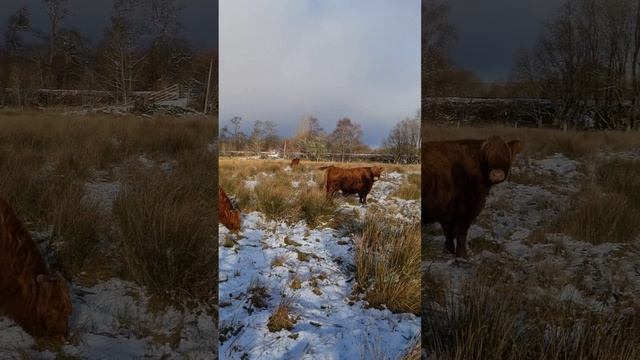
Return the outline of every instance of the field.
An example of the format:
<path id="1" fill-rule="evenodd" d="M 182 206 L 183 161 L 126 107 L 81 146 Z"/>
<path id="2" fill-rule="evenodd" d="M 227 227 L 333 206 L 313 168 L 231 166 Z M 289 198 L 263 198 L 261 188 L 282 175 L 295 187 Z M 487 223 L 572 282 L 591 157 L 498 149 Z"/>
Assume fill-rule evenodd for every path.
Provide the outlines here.
<path id="1" fill-rule="evenodd" d="M 439 225 L 429 226 L 422 249 L 426 330 L 422 337 L 428 354 L 435 358 L 459 359 L 474 358 L 543 359 L 583 358 L 600 359 L 640 359 L 640 268 L 637 260 L 640 255 L 640 133 L 572 132 L 494 127 L 474 128 L 436 128 L 427 126 L 422 129 L 426 140 L 481 138 L 496 134 L 507 140 L 516 138 L 525 141 L 525 151 L 518 156 L 508 180 L 492 189 L 484 210 L 470 229 L 468 238 L 471 254 L 467 260 L 457 259 L 443 253 L 444 240 Z"/>
<path id="2" fill-rule="evenodd" d="M 35 111 L 4 111 L 0 113 L 0 193 L 14 208 L 54 269 L 60 270 L 70 283 L 73 306 L 70 341 L 63 346 L 54 348 L 35 340 L 8 318 L 0 316 L 0 353 L 12 357 L 110 358 L 147 357 L 158 358 L 211 357 L 216 352 L 215 329 L 215 284 L 217 280 L 215 258 L 215 161 L 213 142 L 216 122 L 206 117 L 156 118 L 65 113 L 61 110 Z"/>
<path id="3" fill-rule="evenodd" d="M 420 175 L 418 166 L 381 164 L 385 169 L 380 180 L 376 181 L 364 207 L 359 204 L 356 196 L 325 199 L 323 171 L 316 169 L 324 164 L 305 161 L 292 169 L 284 160 L 257 160 L 220 158 L 220 184 L 242 212 L 242 230 L 236 234 L 219 225 L 219 242 L 220 356 L 224 358 L 383 358 L 396 359 L 405 356 L 418 345 L 420 330 Z M 343 167 L 368 166 L 373 164 L 335 164 Z"/>

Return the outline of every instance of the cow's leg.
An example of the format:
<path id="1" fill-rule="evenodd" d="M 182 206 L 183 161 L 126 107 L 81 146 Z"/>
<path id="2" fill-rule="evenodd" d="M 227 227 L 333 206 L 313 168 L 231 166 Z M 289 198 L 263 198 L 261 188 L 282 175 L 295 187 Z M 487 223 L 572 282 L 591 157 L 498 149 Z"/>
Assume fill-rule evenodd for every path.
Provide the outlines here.
<path id="1" fill-rule="evenodd" d="M 333 197 L 336 191 L 331 187 L 328 185 L 327 184 L 326 195 L 327 199 L 329 199 Z"/>
<path id="2" fill-rule="evenodd" d="M 456 252 L 456 257 L 462 257 L 466 258 L 467 256 L 466 247 L 467 233 L 470 225 L 464 224 L 457 224 L 455 231 L 455 236 L 457 241 Z"/>
<path id="3" fill-rule="evenodd" d="M 359 193 L 360 203 L 362 204 L 366 204 L 366 200 L 367 194 L 365 193 Z"/>
<path id="4" fill-rule="evenodd" d="M 445 245 L 444 247 L 446 252 L 453 254 L 455 253 L 455 249 L 454 240 L 455 236 L 454 227 L 452 224 L 448 223 L 441 223 L 441 226 L 445 235 Z"/>

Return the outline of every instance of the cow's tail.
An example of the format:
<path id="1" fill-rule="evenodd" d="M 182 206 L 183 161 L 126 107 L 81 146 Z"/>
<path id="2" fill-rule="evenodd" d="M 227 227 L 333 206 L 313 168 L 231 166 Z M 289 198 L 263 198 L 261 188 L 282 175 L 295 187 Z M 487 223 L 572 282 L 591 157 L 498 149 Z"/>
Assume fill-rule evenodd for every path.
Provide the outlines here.
<path id="1" fill-rule="evenodd" d="M 330 168 L 334 166 L 330 165 L 328 166 L 323 166 L 318 168 L 318 170 L 325 170 Z"/>

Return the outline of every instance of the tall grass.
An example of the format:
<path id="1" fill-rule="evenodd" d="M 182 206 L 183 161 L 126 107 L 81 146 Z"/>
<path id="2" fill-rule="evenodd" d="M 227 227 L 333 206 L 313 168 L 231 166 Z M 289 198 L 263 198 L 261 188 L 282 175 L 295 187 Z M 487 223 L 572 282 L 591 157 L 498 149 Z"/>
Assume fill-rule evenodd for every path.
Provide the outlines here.
<path id="1" fill-rule="evenodd" d="M 640 218 L 640 161 L 613 159 L 601 163 L 596 166 L 595 183 L 585 186 L 574 198 L 572 209 L 559 219 L 552 229 L 572 236 L 578 239 L 595 244 L 600 244 L 606 242 L 632 242 L 640 236 L 640 228 L 637 223 Z"/>
<path id="2" fill-rule="evenodd" d="M 414 174 L 416 173 L 407 175 L 407 182 L 402 183 L 399 188 L 395 191 L 393 195 L 402 199 L 411 200 L 419 200 L 421 197 L 421 174 Z"/>
<path id="3" fill-rule="evenodd" d="M 54 265 L 62 269 L 69 279 L 76 280 L 99 263 L 106 266 L 105 274 L 112 275 L 124 272 L 132 279 L 145 286 L 157 297 L 174 303 L 189 299 L 202 299 L 214 290 L 216 268 L 215 223 L 215 204 L 216 154 L 207 151 L 207 145 L 212 142 L 217 123 L 206 118 L 177 118 L 161 117 L 148 119 L 131 116 L 90 115 L 86 116 L 34 111 L 0 111 L 0 193 L 14 208 L 29 230 L 53 229 L 51 240 L 55 253 Z M 125 186 L 111 209 L 88 197 L 84 190 L 86 182 L 110 182 L 120 181 Z M 141 171 L 138 159 L 143 154 L 157 165 Z M 166 160 L 174 164 L 169 170 L 161 171 L 158 165 Z"/>
<path id="4" fill-rule="evenodd" d="M 458 297 L 451 296 L 444 308 L 428 305 L 424 311 L 425 326 L 423 339 L 426 351 L 433 359 L 627 359 L 636 359 L 640 354 L 640 323 L 638 317 L 591 313 L 570 302 L 557 302 L 548 298 L 535 298 L 533 288 L 493 286 L 469 281 L 463 287 Z"/>
<path id="5" fill-rule="evenodd" d="M 355 264 L 356 268 L 356 280 L 359 287 L 371 307 L 385 307 L 395 312 L 410 312 L 416 314 L 421 314 L 421 286 L 420 257 L 421 237 L 419 224 L 409 224 L 392 223 L 384 215 L 377 213 L 371 213 L 366 216 L 362 229 L 362 233 L 356 244 Z"/>
<path id="6" fill-rule="evenodd" d="M 526 157 L 544 157 L 558 153 L 562 153 L 571 158 L 589 157 L 594 154 L 594 149 L 601 151 L 619 151 L 640 148 L 640 141 L 636 132 L 602 131 L 597 132 L 571 131 L 564 132 L 550 129 L 516 128 L 490 124 L 486 126 L 463 127 L 459 128 L 434 126 L 423 123 L 422 131 L 424 141 L 434 141 L 470 138 L 486 138 L 492 135 L 498 135 L 506 139 L 518 139 L 524 141 L 525 145 L 524 153 Z"/>
<path id="7" fill-rule="evenodd" d="M 120 257 L 128 275 L 138 282 L 144 285 L 155 295 L 164 300 L 182 302 L 188 299 L 206 300 L 212 296 L 217 270 L 212 259 L 217 251 L 214 240 L 215 226 L 212 204 L 198 192 L 194 192 L 179 178 L 172 176 L 162 176 L 158 171 L 149 170 L 139 173 L 128 182 L 114 204 L 113 212 L 119 229 L 119 241 Z"/>
<path id="8" fill-rule="evenodd" d="M 290 190 L 287 185 L 275 179 L 267 178 L 261 178 L 255 188 L 255 194 L 257 202 L 257 210 L 265 214 L 266 217 L 273 220 L 291 220 L 296 211 L 292 210 L 292 204 L 290 201 Z"/>
<path id="9" fill-rule="evenodd" d="M 83 271 L 86 265 L 101 255 L 98 253 L 100 242 L 108 237 L 105 215 L 99 204 L 84 197 L 84 191 L 81 185 L 75 184 L 62 184 L 62 186 L 52 187 L 49 193 L 51 197 L 51 208 L 48 222 L 53 225 L 54 233 L 54 240 L 57 244 L 59 260 L 63 265 L 66 274 L 76 275 Z"/>
<path id="10" fill-rule="evenodd" d="M 324 222 L 328 221 L 333 218 L 337 209 L 337 206 L 333 200 L 326 198 L 326 192 L 316 187 L 306 187 L 299 191 L 297 201 L 299 208 L 299 213 L 300 219 L 304 220 L 308 225 L 310 227 L 315 227 Z"/>

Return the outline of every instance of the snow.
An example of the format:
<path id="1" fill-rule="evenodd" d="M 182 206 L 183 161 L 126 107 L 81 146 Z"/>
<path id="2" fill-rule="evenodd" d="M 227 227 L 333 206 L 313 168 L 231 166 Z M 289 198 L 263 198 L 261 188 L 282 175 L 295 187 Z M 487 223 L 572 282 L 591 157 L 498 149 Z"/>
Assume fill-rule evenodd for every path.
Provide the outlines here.
<path id="1" fill-rule="evenodd" d="M 245 187 L 250 190 L 253 191 L 257 185 L 258 183 L 258 181 L 256 180 L 245 180 Z"/>
<path id="2" fill-rule="evenodd" d="M 73 283 L 71 288 L 73 307 L 73 313 L 70 323 L 72 340 L 62 347 L 61 352 L 68 356 L 92 359 L 103 359 L 144 357 L 177 359 L 187 356 L 194 358 L 213 358 L 215 348 L 214 339 L 216 334 L 213 318 L 202 307 L 186 312 L 177 311 L 171 307 L 155 312 L 149 311 L 149 298 L 143 288 L 133 283 L 114 278 L 104 282 L 88 288 Z M 24 355 L 35 358 L 55 358 L 54 353 L 36 350 L 34 339 L 11 320 L 5 317 L 0 317 L 0 355 L 10 357 L 17 357 Z M 162 340 L 165 337 L 175 337 L 176 347 Z"/>
<path id="3" fill-rule="evenodd" d="M 312 228 L 302 221 L 292 225 L 267 219 L 261 212 L 243 214 L 243 228 L 238 235 L 232 234 L 223 226 L 219 226 L 219 269 L 220 273 L 219 294 L 220 306 L 219 323 L 222 342 L 219 349 L 220 359 L 260 358 L 265 359 L 347 359 L 370 358 L 372 349 L 379 349 L 390 358 L 401 357 L 420 334 L 420 318 L 412 314 L 395 314 L 385 309 L 367 308 L 365 302 L 354 295 L 354 240 L 327 226 Z M 390 173 L 377 180 L 368 198 L 369 206 L 351 205 L 340 200 L 339 211 L 358 211 L 362 217 L 370 209 L 382 206 L 388 207 L 390 216 L 413 222 L 420 221 L 420 205 L 418 201 L 408 201 L 389 196 L 406 179 L 404 174 Z M 298 319 L 291 331 L 270 332 L 266 325 L 275 308 L 282 302 L 290 302 L 290 313 Z M 266 308 L 258 308 L 251 303 L 249 289 L 257 285 L 267 289 Z M 221 246 L 229 236 L 237 241 L 233 247 Z M 301 289 L 293 289 L 290 285 L 294 277 L 301 281 Z M 292 181 L 291 188 L 299 188 L 301 181 Z M 308 259 L 299 259 L 299 252 L 310 255 Z M 275 258 L 281 262 L 283 266 L 273 266 Z"/>

